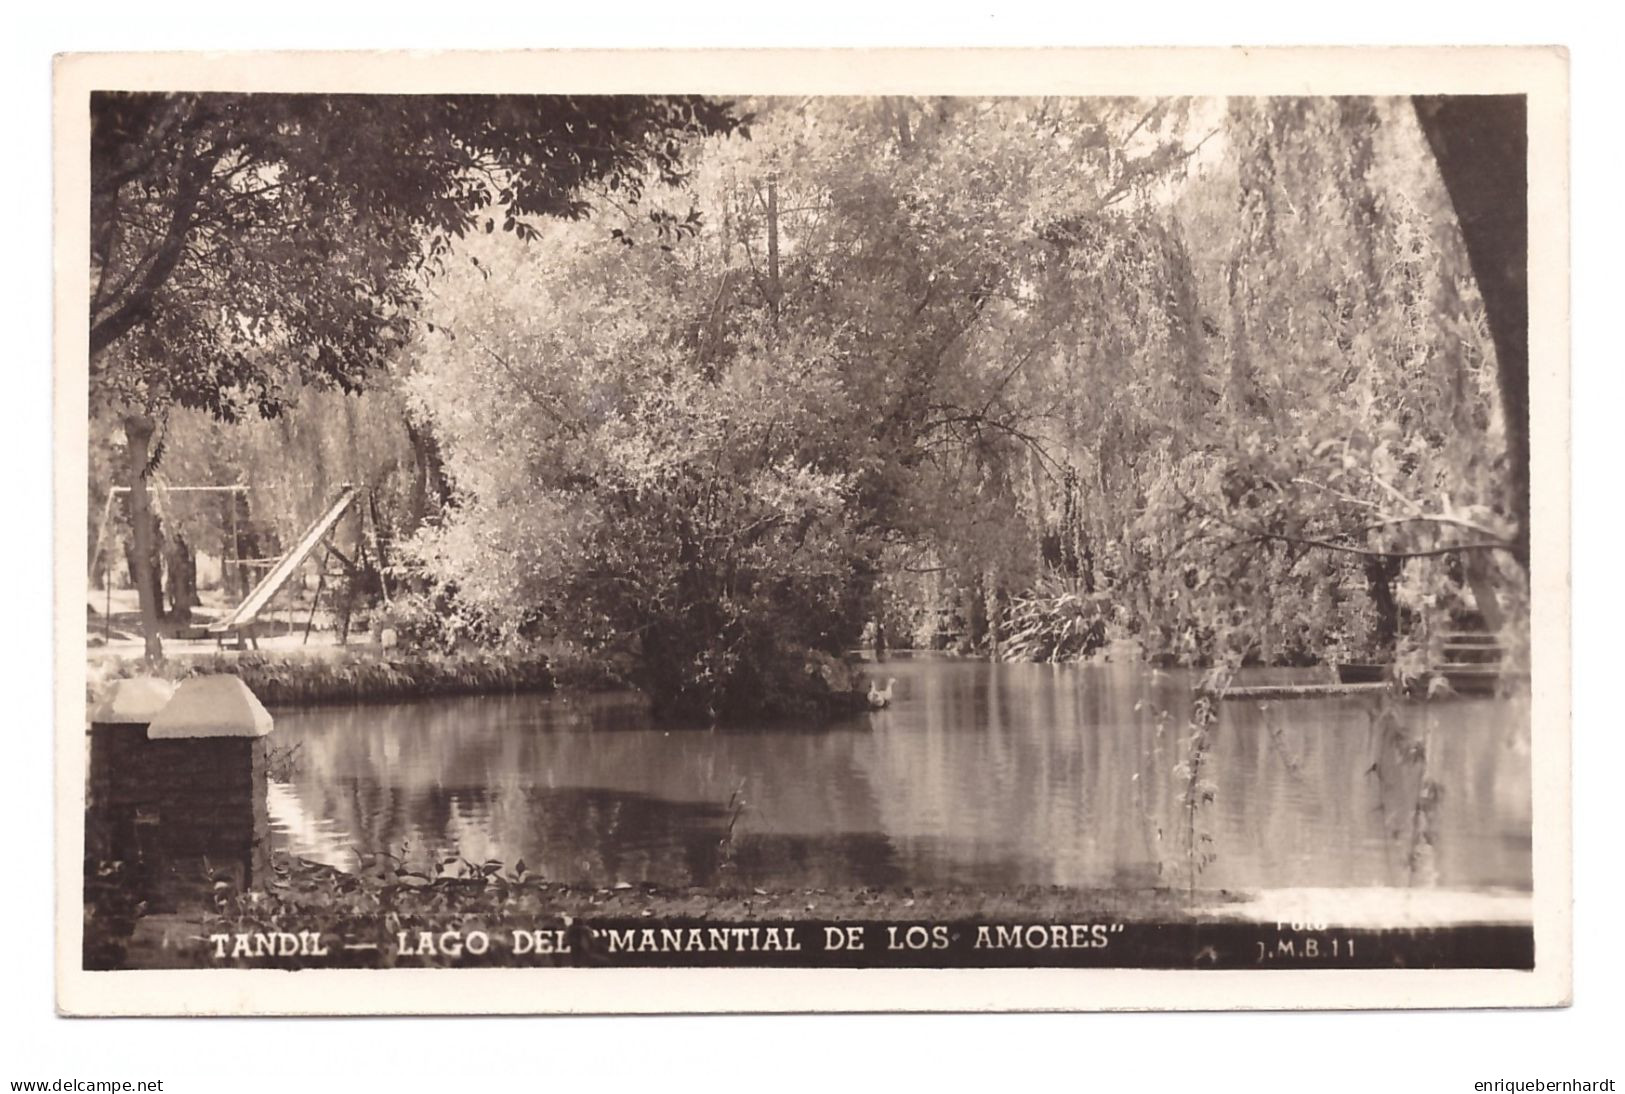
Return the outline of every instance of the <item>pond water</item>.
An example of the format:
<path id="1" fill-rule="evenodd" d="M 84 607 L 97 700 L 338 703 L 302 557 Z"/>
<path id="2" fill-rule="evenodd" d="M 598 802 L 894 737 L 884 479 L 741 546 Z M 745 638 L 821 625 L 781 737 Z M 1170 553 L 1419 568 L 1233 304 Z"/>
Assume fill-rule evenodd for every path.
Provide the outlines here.
<path id="1" fill-rule="evenodd" d="M 869 666 L 874 676 L 898 679 L 890 708 L 828 725 L 701 729 L 656 726 L 633 695 L 483 697 L 277 712 L 276 742 L 300 745 L 289 781 L 272 783 L 270 805 L 276 841 L 290 851 L 348 869 L 360 853 L 386 848 L 420 862 L 453 854 L 526 866 L 552 880 L 598 884 L 923 887 L 1031 885 L 1234 888 L 1405 886 L 1529 890 L 1531 883 L 1528 702 L 1486 699 L 1395 705 L 1385 715 L 1373 698 L 1227 702 L 1191 778 L 1188 676 L 1125 665 L 1045 666 L 920 657 Z"/>

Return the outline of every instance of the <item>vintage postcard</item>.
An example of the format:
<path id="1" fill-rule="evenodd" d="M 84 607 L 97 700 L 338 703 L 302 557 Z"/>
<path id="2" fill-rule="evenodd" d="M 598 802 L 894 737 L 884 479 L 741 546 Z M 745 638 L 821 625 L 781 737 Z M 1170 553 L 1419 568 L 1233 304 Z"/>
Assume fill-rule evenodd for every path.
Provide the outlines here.
<path id="1" fill-rule="evenodd" d="M 58 1004 L 69 1015 L 1474 1007 L 1565 1005 L 1570 972 L 1567 57 L 1561 50 L 1477 48 L 62 56 L 55 67 Z"/>

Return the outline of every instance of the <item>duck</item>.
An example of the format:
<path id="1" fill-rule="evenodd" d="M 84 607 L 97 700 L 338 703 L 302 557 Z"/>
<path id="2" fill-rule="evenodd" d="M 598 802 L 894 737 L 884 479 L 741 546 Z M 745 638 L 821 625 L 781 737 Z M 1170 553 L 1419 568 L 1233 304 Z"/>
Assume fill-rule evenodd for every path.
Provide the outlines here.
<path id="1" fill-rule="evenodd" d="M 875 683 L 871 682 L 868 694 L 868 701 L 872 709 L 878 710 L 887 707 L 891 701 L 896 678 L 889 677 L 884 689 L 879 688 Z"/>

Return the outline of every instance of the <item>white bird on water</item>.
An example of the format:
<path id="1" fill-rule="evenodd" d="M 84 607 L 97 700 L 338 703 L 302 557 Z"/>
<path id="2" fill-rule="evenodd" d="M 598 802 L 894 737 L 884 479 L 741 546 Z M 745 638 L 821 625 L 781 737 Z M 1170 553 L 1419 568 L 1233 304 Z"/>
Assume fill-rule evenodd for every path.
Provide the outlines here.
<path id="1" fill-rule="evenodd" d="M 872 681 L 868 694 L 868 701 L 872 709 L 882 709 L 888 706 L 892 698 L 893 688 L 896 682 L 896 677 L 888 677 L 886 687 L 882 690 Z"/>

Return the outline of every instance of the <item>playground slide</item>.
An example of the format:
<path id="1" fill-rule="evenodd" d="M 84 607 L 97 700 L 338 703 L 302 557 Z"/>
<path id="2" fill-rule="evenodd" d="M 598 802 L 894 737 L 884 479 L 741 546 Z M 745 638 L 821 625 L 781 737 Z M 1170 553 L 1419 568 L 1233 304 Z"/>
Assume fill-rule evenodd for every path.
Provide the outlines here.
<path id="1" fill-rule="evenodd" d="M 294 546 L 276 563 L 233 611 L 208 627 L 209 633 L 220 634 L 243 627 L 254 621 L 258 614 L 292 576 L 329 533 L 356 498 L 357 492 L 353 486 L 346 485 L 326 511 L 309 526 Z"/>

